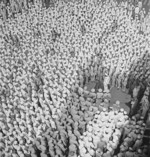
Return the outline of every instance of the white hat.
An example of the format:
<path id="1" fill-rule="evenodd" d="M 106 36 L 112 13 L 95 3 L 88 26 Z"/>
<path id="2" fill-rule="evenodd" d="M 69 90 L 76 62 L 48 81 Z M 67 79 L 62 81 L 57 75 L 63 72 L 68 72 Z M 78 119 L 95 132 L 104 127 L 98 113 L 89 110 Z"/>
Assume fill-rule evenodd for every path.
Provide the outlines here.
<path id="1" fill-rule="evenodd" d="M 99 91 L 97 92 L 100 92 L 101 94 L 102 90 L 101 88 L 97 90 Z"/>
<path id="2" fill-rule="evenodd" d="M 118 99 L 116 102 L 117 105 L 120 105 L 120 101 Z"/>
<path id="3" fill-rule="evenodd" d="M 93 92 L 94 94 L 95 90 L 94 87 L 93 89 L 92 87 L 91 92 Z"/>

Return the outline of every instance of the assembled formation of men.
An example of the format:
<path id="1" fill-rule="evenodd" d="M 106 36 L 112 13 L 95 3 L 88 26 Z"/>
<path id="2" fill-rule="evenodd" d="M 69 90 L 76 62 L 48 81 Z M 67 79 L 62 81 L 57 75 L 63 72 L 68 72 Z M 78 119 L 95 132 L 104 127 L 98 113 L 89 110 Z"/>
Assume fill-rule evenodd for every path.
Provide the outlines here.
<path id="1" fill-rule="evenodd" d="M 29 2 L 28 0 L 15 1 L 11 0 L 7 6 L 1 2 L 0 11 L 0 108 L 0 157 L 103 157 L 149 157 L 149 147 L 144 142 L 144 133 L 147 126 L 150 126 L 150 83 L 150 54 L 150 13 L 145 15 L 145 11 L 142 6 L 145 2 L 140 2 L 134 7 L 131 2 L 125 1 L 119 3 L 114 0 L 108 0 L 104 1 L 98 0 L 64 1 L 50 1 L 46 0 Z M 111 88 L 115 87 L 127 93 L 131 94 L 130 111 L 129 115 L 125 110 L 120 107 L 122 102 L 118 100 L 112 105 L 110 104 L 111 96 Z M 94 87 L 89 90 L 88 85 L 92 82 L 100 82 L 98 87 Z"/>

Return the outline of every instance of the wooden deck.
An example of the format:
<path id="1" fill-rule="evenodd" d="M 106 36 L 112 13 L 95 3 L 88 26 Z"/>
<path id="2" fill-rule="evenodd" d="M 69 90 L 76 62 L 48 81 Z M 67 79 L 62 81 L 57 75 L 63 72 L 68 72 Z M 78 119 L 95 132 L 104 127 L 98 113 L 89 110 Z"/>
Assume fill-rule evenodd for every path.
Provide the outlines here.
<path id="1" fill-rule="evenodd" d="M 124 92 L 120 89 L 115 88 L 117 87 L 112 87 L 110 90 L 111 95 L 110 106 L 112 106 L 118 99 L 120 102 L 120 107 L 124 109 L 128 114 L 130 111 L 130 106 L 127 105 L 127 103 L 129 103 L 131 99 L 131 96 L 128 94 Z M 100 88 L 104 89 L 103 88 L 103 83 L 96 81 L 91 81 L 93 82 L 89 82 L 86 86 L 87 86 L 87 90 L 90 91 L 94 88 L 97 93 L 97 90 Z"/>

